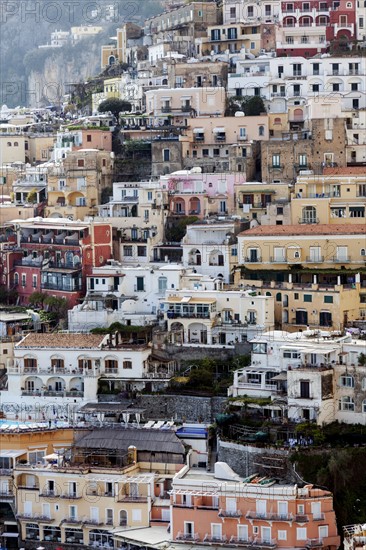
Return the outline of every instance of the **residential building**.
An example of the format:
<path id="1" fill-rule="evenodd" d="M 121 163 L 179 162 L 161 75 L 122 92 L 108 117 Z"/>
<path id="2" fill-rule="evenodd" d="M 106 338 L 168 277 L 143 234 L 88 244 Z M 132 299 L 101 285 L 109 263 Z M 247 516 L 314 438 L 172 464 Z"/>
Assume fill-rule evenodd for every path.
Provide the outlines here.
<path id="1" fill-rule="evenodd" d="M 365 217 L 365 208 L 366 188 L 364 180 L 362 167 L 325 168 L 322 175 L 302 175 L 298 176 L 292 192 L 291 206 L 292 224 L 334 224 L 339 225 L 360 224 Z"/>
<path id="2" fill-rule="evenodd" d="M 115 536 L 129 530 L 149 527 L 153 518 L 167 527 L 170 521 L 169 499 L 167 492 L 170 488 L 172 476 L 183 466 L 185 453 L 183 445 L 172 431 L 121 429 L 95 430 L 92 437 L 88 434 L 80 437 L 69 453 L 70 459 L 65 463 L 61 454 L 59 461 L 51 466 L 46 457 L 32 469 L 30 465 L 18 465 L 14 470 L 17 498 L 17 518 L 21 527 L 21 541 L 26 545 L 34 541 L 68 543 L 94 547 L 113 548 Z M 85 477 L 79 474 L 89 472 Z M 91 452 L 95 458 L 90 460 Z"/>
<path id="3" fill-rule="evenodd" d="M 199 167 L 205 172 L 243 172 L 247 181 L 256 179 L 260 154 L 256 142 L 267 141 L 269 137 L 268 128 L 268 118 L 266 114 L 255 117 L 246 117 L 240 112 L 234 117 L 204 117 L 187 119 L 187 128 L 179 139 L 182 143 L 182 152 L 183 166 L 187 169 L 194 167 Z"/>
<path id="4" fill-rule="evenodd" d="M 71 37 L 74 42 L 84 38 L 89 38 L 94 36 L 102 32 L 103 31 L 103 27 L 99 26 L 86 25 L 84 26 L 75 26 L 71 27 Z"/>
<path id="5" fill-rule="evenodd" d="M 96 402 L 100 385 L 106 383 L 111 387 L 119 387 L 123 392 L 127 389 L 143 389 L 149 375 L 149 357 L 151 352 L 146 335 L 140 334 L 138 338 L 132 333 L 123 338 L 81 333 L 42 334 L 30 333 L 14 346 L 14 360 L 10 360 L 7 366 L 8 380 L 8 388 L 0 393 L 4 405 L 13 404 L 25 407 L 32 418 L 41 410 L 46 413 L 47 408 L 52 407 L 59 417 L 73 418 L 76 408 L 88 402 Z"/>
<path id="6" fill-rule="evenodd" d="M 183 256 L 182 262 L 184 266 L 194 268 L 204 275 L 209 275 L 222 278 L 224 282 L 229 283 L 232 268 L 238 264 L 238 244 L 236 236 L 243 226 L 242 222 L 236 219 L 224 218 L 227 213 L 225 208 L 217 218 L 206 219 L 187 226 L 187 230 L 186 234 L 182 240 Z M 227 201 L 223 201 L 223 208 Z"/>
<path id="7" fill-rule="evenodd" d="M 322 174 L 325 167 L 336 165 L 340 167 L 345 167 L 347 163 L 346 148 L 347 143 L 344 119 L 320 119 L 311 121 L 311 131 L 298 131 L 293 128 L 293 132 L 287 133 L 287 140 L 271 139 L 261 145 L 262 180 L 269 182 L 276 180 L 290 183 L 294 183 L 299 175 L 305 171 L 305 175 L 309 170 L 315 174 Z M 299 109 L 302 113 L 301 117 L 305 118 L 303 110 Z M 301 120 L 298 129 L 301 130 Z"/>
<path id="8" fill-rule="evenodd" d="M 196 54 L 198 57 L 214 55 L 221 55 L 228 56 L 242 52 L 246 52 L 255 55 L 260 53 L 262 42 L 262 33 L 263 31 L 261 23 L 256 21 L 255 23 L 243 23 L 237 24 L 233 23 L 225 25 L 220 25 L 208 26 L 207 31 L 207 36 L 195 39 L 196 47 Z M 275 45 L 275 41 L 273 41 L 273 48 Z"/>
<path id="9" fill-rule="evenodd" d="M 3 254 L 8 255 L 7 263 L 10 275 L 10 287 L 17 290 L 21 304 L 27 304 L 29 296 L 34 292 L 39 291 L 67 299 L 69 306 L 75 305 L 84 293 L 86 275 L 91 273 L 92 267 L 105 264 L 112 254 L 112 229 L 110 224 L 89 222 L 74 222 L 68 219 L 60 218 L 30 218 L 24 221 L 18 220 L 6 223 L 9 228 L 13 228 L 13 233 L 9 238 L 7 247 L 3 249 Z"/>
<path id="10" fill-rule="evenodd" d="M 120 63 L 132 64 L 133 60 L 128 56 L 130 44 L 142 37 L 142 31 L 141 27 L 129 21 L 117 29 L 116 42 L 115 44 L 102 46 L 101 55 L 101 67 L 103 70 L 107 67 Z"/>
<path id="11" fill-rule="evenodd" d="M 169 210 L 172 215 L 193 215 L 202 218 L 213 215 L 225 214 L 225 212 L 233 212 L 234 204 L 234 186 L 239 185 L 245 181 L 244 174 L 216 173 L 202 173 L 201 167 L 196 167 L 190 170 L 182 170 L 166 175 L 160 177 L 160 183 L 163 189 L 168 190 L 169 198 Z"/>
<path id="12" fill-rule="evenodd" d="M 224 113 L 226 96 L 225 89 L 221 86 L 207 86 L 198 88 L 167 88 L 150 91 L 146 90 L 146 114 L 149 116 L 160 117 L 168 120 L 174 124 L 183 125 L 187 119 L 186 124 L 189 124 L 189 119 L 193 116 L 222 116 Z"/>
<path id="13" fill-rule="evenodd" d="M 174 343 L 190 345 L 194 344 L 205 345 L 232 345 L 244 342 L 254 334 L 264 331 L 273 326 L 273 298 L 264 296 L 253 296 L 253 292 L 240 290 L 225 290 L 222 281 L 218 278 L 197 276 L 196 281 L 194 275 L 189 277 L 192 283 L 193 288 L 167 292 L 164 300 L 165 304 L 165 316 L 171 341 Z"/>
<path id="14" fill-rule="evenodd" d="M 287 211 L 289 208 L 289 203 L 290 189 L 287 183 L 276 182 L 269 185 L 265 182 L 246 181 L 245 183 L 235 183 L 235 197 L 236 201 L 235 208 L 237 213 L 248 219 L 260 221 L 261 224 L 269 224 L 269 219 L 273 220 L 270 225 L 282 225 L 286 220 L 289 224 L 291 219 Z M 268 220 L 264 219 L 267 214 Z"/>
<path id="15" fill-rule="evenodd" d="M 311 485 L 300 488 L 296 485 L 281 485 L 273 481 L 263 486 L 238 476 L 224 463 L 215 463 L 215 473 L 208 473 L 202 470 L 190 469 L 188 465 L 173 477 L 171 497 L 172 505 L 172 539 L 178 542 L 187 544 L 232 544 L 245 547 L 251 544 L 263 545 L 278 548 L 292 548 L 297 545 L 311 545 L 313 540 L 321 548 L 329 547 L 336 550 L 340 541 L 337 531 L 331 493 L 323 489 L 318 489 Z"/>
<path id="16" fill-rule="evenodd" d="M 218 23 L 221 15 L 216 5 L 211 2 L 195 2 L 191 3 L 147 19 L 144 26 L 144 36 L 153 44 L 157 44 L 168 41 L 172 42 L 172 49 L 177 51 L 182 55 L 189 57 L 194 56 L 195 52 L 194 41 L 196 37 L 205 36 L 207 27 Z"/>
<path id="17" fill-rule="evenodd" d="M 125 264 L 145 264 L 153 261 L 153 247 L 163 240 L 164 226 L 168 212 L 167 208 L 168 200 L 166 191 L 162 190 L 157 182 L 143 182 L 139 183 L 127 182 L 113 182 L 113 196 L 111 201 L 98 207 L 99 215 L 96 219 L 100 221 L 108 219 L 118 231 L 118 240 L 116 254 Z"/>
<path id="18" fill-rule="evenodd" d="M 97 206 L 101 201 L 102 192 L 106 188 L 111 187 L 114 162 L 114 153 L 105 150 L 89 149 L 81 149 L 74 151 L 69 151 L 61 162 L 50 166 L 48 173 L 48 205 L 45 212 L 48 217 L 66 217 L 70 219 L 81 219 L 89 215 L 97 215 Z"/>
<path id="19" fill-rule="evenodd" d="M 338 421 L 344 423 L 365 423 L 366 397 L 366 368 L 361 363 L 360 356 L 364 349 L 364 340 L 353 340 L 350 332 L 341 337 L 341 332 L 331 332 L 309 329 L 301 332 L 293 333 L 282 331 L 272 331 L 253 338 L 251 361 L 250 366 L 235 371 L 233 384 L 229 389 L 229 395 L 238 396 L 266 397 L 271 399 L 270 403 L 262 407 L 264 415 L 275 417 L 284 417 L 294 422 L 315 421 L 320 425 Z"/>
<path id="20" fill-rule="evenodd" d="M 223 22 L 226 26 L 231 23 L 240 23 L 244 22 L 247 23 L 258 24 L 258 21 L 265 23 L 271 23 L 279 20 L 280 6 L 275 0 L 269 0 L 264 4 L 262 3 L 258 4 L 255 2 L 248 2 L 245 0 L 224 0 L 223 5 Z"/>
<path id="21" fill-rule="evenodd" d="M 14 201 L 17 206 L 32 203 L 36 205 L 46 201 L 47 195 L 47 167 L 41 165 L 36 167 L 26 167 L 25 171 L 13 182 Z"/>
<path id="22" fill-rule="evenodd" d="M 187 271 L 182 265 L 172 264 L 164 265 L 148 264 L 144 266 L 126 266 L 113 260 L 101 268 L 94 268 L 92 274 L 87 279 L 87 293 L 83 302 L 69 311 L 69 329 L 74 332 L 89 330 L 98 327 L 107 327 L 116 322 L 138 326 L 154 323 L 161 317 L 163 313 L 165 294 L 172 289 L 179 289 L 181 285 L 181 278 Z"/>
<path id="23" fill-rule="evenodd" d="M 364 259 L 365 245 L 365 224 L 333 225 L 300 224 L 285 226 L 261 226 L 253 228 L 238 235 L 238 264 L 242 267 L 235 274 L 235 283 L 263 289 L 267 294 L 276 295 L 275 316 L 277 324 L 289 330 L 293 327 L 327 327 L 342 331 L 349 321 L 359 319 L 363 309 L 359 292 L 365 287 Z"/>

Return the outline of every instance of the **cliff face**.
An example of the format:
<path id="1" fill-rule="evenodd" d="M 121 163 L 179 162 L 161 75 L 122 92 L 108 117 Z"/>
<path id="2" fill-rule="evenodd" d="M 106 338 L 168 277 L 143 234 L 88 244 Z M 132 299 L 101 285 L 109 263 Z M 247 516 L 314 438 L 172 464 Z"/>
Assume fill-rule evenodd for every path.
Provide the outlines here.
<path id="1" fill-rule="evenodd" d="M 79 47 L 74 51 L 61 49 L 56 52 L 52 52 L 44 61 L 42 67 L 34 68 L 30 68 L 27 79 L 28 83 L 28 93 L 27 104 L 31 107 L 43 107 L 49 105 L 58 105 L 63 99 L 63 95 L 70 91 L 70 83 L 86 82 L 87 78 L 100 72 L 100 45 L 86 40 L 84 49 Z"/>

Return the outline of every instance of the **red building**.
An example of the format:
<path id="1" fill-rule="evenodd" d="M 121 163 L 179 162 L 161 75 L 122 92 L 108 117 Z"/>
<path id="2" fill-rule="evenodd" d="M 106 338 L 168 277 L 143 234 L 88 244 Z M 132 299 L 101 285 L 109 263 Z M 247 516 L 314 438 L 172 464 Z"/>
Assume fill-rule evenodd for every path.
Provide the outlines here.
<path id="1" fill-rule="evenodd" d="M 30 220 L 11 222 L 7 224 L 13 229 L 13 233 L 8 236 L 7 246 L 3 245 L 2 258 L 3 265 L 7 266 L 6 284 L 18 292 L 20 304 L 27 304 L 30 295 L 36 291 L 67 299 L 70 307 L 74 306 L 85 293 L 86 276 L 92 272 L 92 268 L 104 265 L 112 256 L 112 229 L 110 224 L 102 223 L 72 221 L 67 219 L 35 218 Z"/>
<path id="2" fill-rule="evenodd" d="M 277 55 L 298 56 L 308 58 L 329 50 L 330 45 L 338 45 L 347 48 L 348 43 L 356 38 L 356 5 L 355 0 L 305 0 L 297 1 L 287 0 L 281 2 L 280 20 L 282 24 L 277 33 L 277 45 L 276 49 Z"/>

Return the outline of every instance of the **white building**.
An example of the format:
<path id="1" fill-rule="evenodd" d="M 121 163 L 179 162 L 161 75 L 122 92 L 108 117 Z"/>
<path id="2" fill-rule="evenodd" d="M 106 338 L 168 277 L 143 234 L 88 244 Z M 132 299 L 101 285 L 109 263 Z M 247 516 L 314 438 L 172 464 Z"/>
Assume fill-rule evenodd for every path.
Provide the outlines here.
<path id="1" fill-rule="evenodd" d="M 87 403 L 97 401 L 98 385 L 103 380 L 113 384 L 117 382 L 122 389 L 143 389 L 148 376 L 151 347 L 143 340 L 137 344 L 131 341 L 131 337 L 122 338 L 114 335 L 101 335 L 74 333 L 30 333 L 14 346 L 14 357 L 7 366 L 8 380 L 8 389 L 0 394 L 3 409 L 8 413 L 20 416 L 20 420 L 27 420 L 28 416 L 42 418 L 42 414 L 71 418 L 74 410 Z"/>
<path id="2" fill-rule="evenodd" d="M 188 226 L 186 234 L 182 241 L 183 255 L 183 265 L 195 269 L 200 273 L 204 275 L 209 275 L 213 277 L 221 277 L 227 284 L 229 282 L 232 269 L 238 262 L 238 251 L 236 234 L 240 231 L 240 221 L 231 219 L 218 217 L 217 219 L 206 219 Z"/>
<path id="3" fill-rule="evenodd" d="M 337 422 L 366 424 L 366 365 L 360 365 L 360 354 L 365 352 L 365 344 L 363 340 L 353 340 L 349 334 L 341 336 L 323 331 L 306 331 L 299 333 L 289 333 L 281 331 L 269 332 L 251 341 L 252 347 L 251 365 L 235 372 L 233 385 L 229 389 L 229 395 L 236 396 L 244 395 L 258 397 L 267 397 L 281 404 L 276 407 L 269 405 L 268 409 L 285 412 L 290 420 L 299 422 L 309 420 L 315 421 L 319 424 Z"/>
<path id="4" fill-rule="evenodd" d="M 138 326 L 143 326 L 150 323 L 155 323 L 163 314 L 165 291 L 179 289 L 181 277 L 186 271 L 182 265 L 171 264 L 136 266 L 125 266 L 114 261 L 110 261 L 108 265 L 98 268 L 94 268 L 92 275 L 87 278 L 87 294 L 83 303 L 69 310 L 69 329 L 74 332 L 89 330 L 98 327 L 107 327 L 116 322 Z"/>

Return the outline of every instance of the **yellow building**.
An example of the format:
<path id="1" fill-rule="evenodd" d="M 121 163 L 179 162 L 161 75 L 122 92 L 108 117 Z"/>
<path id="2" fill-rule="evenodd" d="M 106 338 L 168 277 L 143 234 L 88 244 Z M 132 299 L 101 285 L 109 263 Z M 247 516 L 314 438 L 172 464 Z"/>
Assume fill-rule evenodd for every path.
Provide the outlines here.
<path id="1" fill-rule="evenodd" d="M 171 480 L 184 464 L 184 446 L 172 431 L 140 430 L 115 428 L 107 429 L 92 430 L 79 437 L 70 452 L 38 456 L 35 463 L 17 464 L 14 470 L 14 482 L 17 517 L 21 527 L 21 538 L 25 544 L 34 541 L 81 544 L 91 547 L 114 548 L 114 532 L 126 529 L 148 527 L 152 519 L 168 526 L 170 519 L 170 500 L 167 492 L 171 486 Z"/>
<path id="2" fill-rule="evenodd" d="M 48 180 L 48 204 L 46 211 L 46 217 L 67 217 L 71 219 L 82 219 L 87 215 L 96 214 L 96 207 L 100 202 L 102 190 L 107 187 L 111 186 L 111 181 L 113 169 L 113 154 L 107 151 L 102 151 L 95 149 L 81 149 L 81 150 L 69 152 L 67 156 L 63 161 L 61 166 L 55 166 L 49 171 Z"/>
<path id="3" fill-rule="evenodd" d="M 240 266 L 235 272 L 235 284 L 261 289 L 262 294 L 275 296 L 275 320 L 277 325 L 289 330 L 293 327 L 328 327 L 341 331 L 350 321 L 362 318 L 364 309 L 362 289 L 366 289 L 366 271 L 365 267 L 366 247 L 366 224 L 344 225 L 327 225 L 305 224 L 304 225 L 260 226 L 238 234 L 238 262 Z"/>
<path id="4" fill-rule="evenodd" d="M 48 161 L 51 157 L 52 152 L 56 137 L 54 134 L 43 135 L 41 134 L 31 134 L 26 137 L 25 145 L 26 157 L 26 162 L 33 163 L 43 163 Z"/>
<path id="5" fill-rule="evenodd" d="M 293 190 L 291 204 L 292 224 L 333 224 L 338 225 L 365 224 L 366 198 L 366 185 L 365 172 L 362 167 L 349 167 L 345 168 L 325 168 L 322 175 L 307 174 L 298 176 Z"/>

